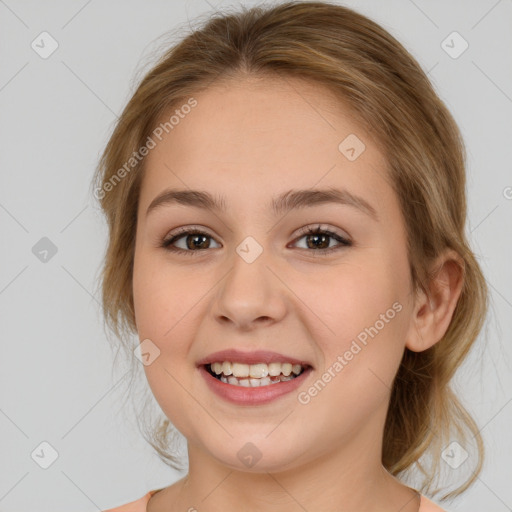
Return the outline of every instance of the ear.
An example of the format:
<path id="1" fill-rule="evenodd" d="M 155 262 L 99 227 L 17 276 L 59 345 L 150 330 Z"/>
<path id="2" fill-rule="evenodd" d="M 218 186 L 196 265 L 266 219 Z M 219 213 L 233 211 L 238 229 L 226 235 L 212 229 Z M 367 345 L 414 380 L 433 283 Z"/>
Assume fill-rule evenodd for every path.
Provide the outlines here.
<path id="1" fill-rule="evenodd" d="M 435 345 L 444 335 L 448 329 L 458 300 L 462 289 L 464 278 L 464 261 L 457 252 L 449 249 L 437 258 L 430 269 L 430 282 L 426 283 L 427 293 L 421 289 L 416 296 L 411 324 L 406 340 L 406 347 L 415 352 L 421 352 Z"/>

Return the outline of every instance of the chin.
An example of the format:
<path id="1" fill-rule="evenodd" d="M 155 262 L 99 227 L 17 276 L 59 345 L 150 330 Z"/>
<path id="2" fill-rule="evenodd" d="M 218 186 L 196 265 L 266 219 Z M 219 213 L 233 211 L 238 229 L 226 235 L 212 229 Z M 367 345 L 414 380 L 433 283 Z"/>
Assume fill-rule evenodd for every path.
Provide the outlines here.
<path id="1" fill-rule="evenodd" d="M 300 443 L 292 443 L 295 447 L 295 449 L 289 448 L 281 444 L 279 449 L 274 442 L 269 442 L 269 439 L 263 440 L 256 439 L 251 442 L 246 435 L 244 440 L 238 441 L 236 438 L 228 443 L 233 449 L 226 452 L 224 449 L 221 453 L 216 450 L 210 452 L 216 459 L 220 463 L 234 470 L 238 471 L 254 473 L 273 473 L 290 470 L 300 466 L 303 462 L 304 450 L 297 451 L 296 447 L 301 446 Z"/>

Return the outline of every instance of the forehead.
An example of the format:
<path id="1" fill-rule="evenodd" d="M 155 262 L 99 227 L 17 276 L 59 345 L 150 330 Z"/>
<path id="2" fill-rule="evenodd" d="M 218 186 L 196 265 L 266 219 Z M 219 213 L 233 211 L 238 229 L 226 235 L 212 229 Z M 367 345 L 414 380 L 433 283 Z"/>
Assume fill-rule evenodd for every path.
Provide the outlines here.
<path id="1" fill-rule="evenodd" d="M 197 105 L 174 126 L 169 134 L 164 134 L 170 145 L 181 148 L 191 157 L 207 152 L 209 158 L 220 157 L 238 160 L 241 154 L 250 152 L 250 156 L 265 162 L 264 150 L 278 149 L 283 159 L 292 157 L 301 148 L 301 153 L 328 150 L 330 154 L 337 155 L 340 136 L 356 131 L 362 138 L 366 137 L 348 107 L 335 97 L 331 91 L 321 85 L 297 79 L 259 78 L 250 77 L 220 82 L 195 95 Z M 164 123 L 170 117 L 168 111 L 159 120 Z M 180 110 L 179 104 L 172 109 Z M 313 144 L 321 141 L 322 145 Z"/>
<path id="2" fill-rule="evenodd" d="M 162 128 L 174 113 L 174 123 L 161 131 L 160 139 L 153 137 L 156 144 L 146 158 L 140 204 L 143 208 L 164 188 L 172 187 L 208 190 L 222 195 L 244 204 L 259 203 L 292 188 L 342 187 L 364 197 L 372 204 L 385 203 L 387 180 L 386 162 L 370 135 L 357 120 L 356 116 L 333 93 L 323 86 L 297 79 L 257 78 L 244 78 L 221 82 L 193 96 L 196 106 L 181 110 L 178 104 L 161 117 L 158 123 Z"/>

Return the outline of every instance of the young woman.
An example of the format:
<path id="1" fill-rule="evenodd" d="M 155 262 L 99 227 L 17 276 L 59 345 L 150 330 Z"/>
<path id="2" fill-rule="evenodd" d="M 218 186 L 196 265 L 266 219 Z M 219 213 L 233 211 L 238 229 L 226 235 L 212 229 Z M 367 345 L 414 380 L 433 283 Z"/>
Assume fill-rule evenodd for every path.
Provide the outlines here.
<path id="1" fill-rule="evenodd" d="M 443 510 L 426 496 L 435 494 L 444 450 L 453 443 L 463 447 L 471 437 L 476 444 L 473 474 L 447 497 L 462 492 L 474 481 L 482 463 L 482 442 L 476 426 L 452 392 L 448 384 L 477 337 L 485 317 L 488 289 L 464 233 L 466 214 L 464 150 L 458 127 L 415 60 L 390 34 L 369 19 L 345 7 L 323 2 L 289 2 L 216 16 L 175 45 L 144 78 L 120 118 L 99 165 L 95 192 L 105 213 L 110 235 L 102 279 L 104 308 L 109 325 L 127 350 L 134 350 L 126 339 L 136 332 L 147 381 L 166 418 L 155 429 L 154 449 L 172 466 L 178 465 L 169 441 L 176 428 L 187 440 L 189 470 L 185 478 L 110 512 L 243 511 L 431 512 Z M 424 478 L 416 490 L 401 478 L 418 465 Z"/>

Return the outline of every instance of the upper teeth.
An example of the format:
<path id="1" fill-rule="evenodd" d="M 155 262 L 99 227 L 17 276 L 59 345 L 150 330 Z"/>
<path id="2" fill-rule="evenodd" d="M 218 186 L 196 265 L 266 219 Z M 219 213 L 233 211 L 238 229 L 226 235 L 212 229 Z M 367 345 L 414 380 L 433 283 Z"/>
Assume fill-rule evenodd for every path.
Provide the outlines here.
<path id="1" fill-rule="evenodd" d="M 215 362 L 211 364 L 211 368 L 214 373 L 218 375 L 222 373 L 227 376 L 232 375 L 236 377 L 242 377 L 263 378 L 269 376 L 279 376 L 281 373 L 285 376 L 289 376 L 292 372 L 297 376 L 302 370 L 302 365 L 298 364 L 284 363 L 272 363 L 268 364 L 262 363 L 254 364 L 250 365 L 241 363 L 234 363 L 226 361 L 222 362 Z"/>

